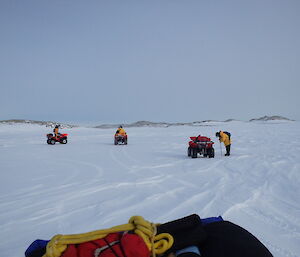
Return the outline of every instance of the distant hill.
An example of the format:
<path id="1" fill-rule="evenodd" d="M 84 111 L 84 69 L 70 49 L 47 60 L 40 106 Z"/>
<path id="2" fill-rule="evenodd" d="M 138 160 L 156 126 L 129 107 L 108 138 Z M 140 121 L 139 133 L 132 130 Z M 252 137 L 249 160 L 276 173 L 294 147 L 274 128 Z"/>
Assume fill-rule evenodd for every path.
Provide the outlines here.
<path id="1" fill-rule="evenodd" d="M 213 126 L 212 122 L 219 122 L 221 121 L 211 120 L 202 120 L 204 121 L 184 122 L 178 122 L 174 123 L 162 122 L 140 121 L 134 122 L 135 123 L 122 124 L 125 127 L 160 127 L 181 126 Z M 53 127 L 57 124 L 61 124 L 60 125 L 65 128 L 79 127 L 78 125 L 70 124 L 66 124 L 58 122 L 50 121 L 24 120 L 26 119 L 12 119 L 8 120 L 0 120 L 0 124 L 6 124 L 10 125 L 17 124 L 33 124 L 45 126 L 49 127 Z M 120 123 L 116 124 L 103 124 L 95 126 L 93 127 L 96 128 L 117 128 L 120 124 Z"/>
<path id="2" fill-rule="evenodd" d="M 239 121 L 241 120 L 231 119 L 233 118 L 229 119 L 228 119 L 223 122 L 226 122 Z"/>
<path id="3" fill-rule="evenodd" d="M 133 123 L 127 124 L 122 124 L 123 126 L 128 128 L 129 127 L 166 127 L 170 126 L 170 123 L 162 122 L 158 122 L 142 121 L 138 121 Z M 95 128 L 116 128 L 120 126 L 120 123 L 116 124 L 103 124 L 95 126 Z"/>
<path id="4" fill-rule="evenodd" d="M 128 128 L 131 127 L 160 127 L 183 126 L 216 126 L 218 123 L 225 122 L 227 123 L 236 121 L 243 122 L 235 119 L 228 119 L 223 121 L 213 120 L 206 120 L 190 122 L 163 122 L 141 121 L 134 122 L 132 123 L 122 124 L 123 126 Z M 48 121 L 27 120 L 23 119 L 12 119 L 8 120 L 0 120 L 0 124 L 7 124 L 11 125 L 16 124 L 34 124 L 49 127 L 53 127 L 57 124 L 60 124 L 62 128 L 68 128 L 79 127 L 78 125 L 61 123 L 60 122 Z M 258 121 L 294 121 L 282 116 L 262 116 L 264 117 L 250 119 L 249 122 Z M 121 123 L 116 124 L 103 124 L 92 127 L 96 128 L 100 128 L 104 129 L 115 128 L 119 127 Z"/>
<path id="5" fill-rule="evenodd" d="M 55 127 L 56 123 L 57 124 L 61 125 L 61 127 L 66 128 L 78 127 L 77 125 L 67 124 L 62 123 L 58 122 L 50 121 L 40 121 L 32 120 L 16 119 L 12 119 L 10 120 L 2 120 L 1 119 L 0 124 L 7 124 L 11 125 L 16 124 L 33 124 L 40 125 L 48 127 Z"/>
<path id="6" fill-rule="evenodd" d="M 133 123 L 127 124 L 121 124 L 125 127 L 161 127 L 180 126 L 215 126 L 211 123 L 214 122 L 218 122 L 220 121 L 210 120 L 204 120 L 204 121 L 184 122 L 169 123 L 167 122 L 160 122 L 142 121 L 138 121 Z M 121 123 L 117 124 L 102 124 L 94 127 L 97 128 L 117 128 L 120 124 Z"/>
<path id="7" fill-rule="evenodd" d="M 282 116 L 264 116 L 259 118 L 254 118 L 249 120 L 250 122 L 255 121 L 272 121 L 276 120 L 287 121 L 294 121 L 290 119 Z"/>

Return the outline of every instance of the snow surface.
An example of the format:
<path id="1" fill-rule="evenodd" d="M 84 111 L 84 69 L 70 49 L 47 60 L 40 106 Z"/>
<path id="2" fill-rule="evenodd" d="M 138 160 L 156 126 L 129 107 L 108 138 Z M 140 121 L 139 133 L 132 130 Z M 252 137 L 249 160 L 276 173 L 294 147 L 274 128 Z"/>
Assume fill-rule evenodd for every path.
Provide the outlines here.
<path id="1" fill-rule="evenodd" d="M 182 126 L 163 128 L 131 128 L 127 130 L 129 137 L 129 145 L 113 146 L 113 136 L 115 129 L 80 128 L 64 129 L 61 133 L 69 133 L 69 142 L 65 145 L 47 145 L 45 135 L 50 129 L 37 125 L 0 125 L 0 167 L 1 173 L 0 192 L 0 255 L 7 257 L 20 257 L 34 239 L 49 239 L 56 234 L 82 233 L 126 223 L 131 216 L 140 215 L 152 222 L 161 223 L 173 220 L 197 212 L 202 218 L 221 215 L 225 218 L 247 229 L 265 244 L 275 257 L 300 256 L 300 122 L 230 122 L 224 123 L 220 122 L 201 127 Z M 186 154 L 188 138 L 199 134 L 210 136 L 215 142 L 216 157 L 212 159 L 203 158 L 189 159 Z M 220 146 L 213 134 L 220 129 L 232 132 L 232 156 L 228 157 L 221 156 Z"/>

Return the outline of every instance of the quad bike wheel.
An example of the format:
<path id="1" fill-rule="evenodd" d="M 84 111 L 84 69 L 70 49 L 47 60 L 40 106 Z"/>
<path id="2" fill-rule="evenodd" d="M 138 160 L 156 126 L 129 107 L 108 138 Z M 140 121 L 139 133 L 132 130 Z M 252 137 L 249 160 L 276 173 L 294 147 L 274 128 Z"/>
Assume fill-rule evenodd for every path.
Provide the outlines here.
<path id="1" fill-rule="evenodd" d="M 191 155 L 191 147 L 188 147 L 187 152 L 188 157 L 192 156 Z"/>
<path id="2" fill-rule="evenodd" d="M 47 139 L 47 144 L 50 144 L 50 139 Z"/>
<path id="3" fill-rule="evenodd" d="M 211 148 L 207 149 L 207 157 L 212 158 L 214 158 L 214 148 Z"/>
<path id="4" fill-rule="evenodd" d="M 191 157 L 193 158 L 197 158 L 197 149 L 191 148 Z"/>
<path id="5" fill-rule="evenodd" d="M 55 143 L 55 141 L 56 140 L 52 139 L 49 141 L 51 145 L 54 145 Z"/>
<path id="6" fill-rule="evenodd" d="M 209 156 L 209 158 L 214 158 L 215 154 L 214 152 L 214 148 L 211 148 Z"/>
<path id="7" fill-rule="evenodd" d="M 65 138 L 61 140 L 60 143 L 63 144 L 67 144 L 67 139 Z"/>
<path id="8" fill-rule="evenodd" d="M 124 144 L 127 145 L 127 139 L 124 139 Z"/>

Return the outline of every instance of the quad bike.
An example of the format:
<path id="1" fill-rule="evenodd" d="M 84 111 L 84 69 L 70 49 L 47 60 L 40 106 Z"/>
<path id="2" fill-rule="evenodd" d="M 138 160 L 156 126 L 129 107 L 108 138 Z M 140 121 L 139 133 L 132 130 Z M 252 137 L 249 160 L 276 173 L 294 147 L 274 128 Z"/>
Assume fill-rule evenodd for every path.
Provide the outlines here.
<path id="1" fill-rule="evenodd" d="M 193 158 L 197 158 L 198 153 L 204 157 L 214 158 L 214 150 L 213 145 L 214 143 L 210 138 L 202 136 L 197 136 L 199 137 L 190 137 L 191 141 L 189 141 L 189 146 L 187 152 L 189 157 Z"/>
<path id="2" fill-rule="evenodd" d="M 60 134 L 60 132 L 56 138 L 52 133 L 48 133 L 50 134 L 47 134 L 47 143 L 53 145 L 57 142 L 61 143 L 62 144 L 67 144 L 67 138 L 68 134 Z"/>
<path id="3" fill-rule="evenodd" d="M 122 144 L 127 145 L 127 139 L 128 141 L 127 135 L 124 135 L 116 134 L 114 138 L 114 145 Z"/>

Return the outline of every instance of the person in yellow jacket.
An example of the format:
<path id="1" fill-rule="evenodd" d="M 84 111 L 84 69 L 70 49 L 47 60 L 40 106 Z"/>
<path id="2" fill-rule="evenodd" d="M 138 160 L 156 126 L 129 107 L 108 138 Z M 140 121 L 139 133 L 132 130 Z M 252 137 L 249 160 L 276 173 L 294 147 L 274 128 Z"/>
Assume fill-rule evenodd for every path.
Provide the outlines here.
<path id="1" fill-rule="evenodd" d="M 216 137 L 220 137 L 219 138 L 220 143 L 223 142 L 225 146 L 226 150 L 226 152 L 225 156 L 230 156 L 231 140 L 231 134 L 229 132 L 223 131 L 218 131 L 220 132 L 216 132 Z"/>
<path id="2" fill-rule="evenodd" d="M 125 136 L 126 134 L 126 133 L 122 126 L 119 126 L 119 127 L 116 132 L 115 135 L 118 136 L 118 135 Z"/>
<path id="3" fill-rule="evenodd" d="M 54 133 L 56 138 L 58 137 L 59 131 L 59 127 L 61 126 L 58 125 L 57 124 L 53 130 Z"/>

